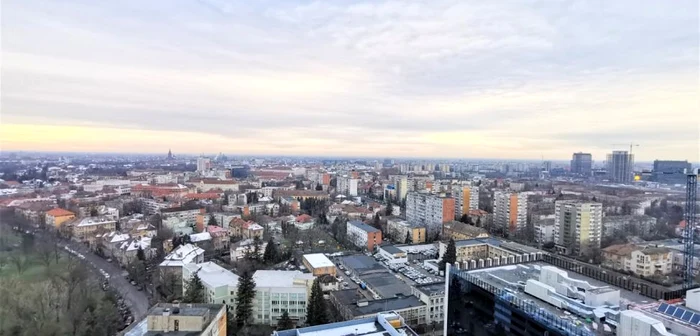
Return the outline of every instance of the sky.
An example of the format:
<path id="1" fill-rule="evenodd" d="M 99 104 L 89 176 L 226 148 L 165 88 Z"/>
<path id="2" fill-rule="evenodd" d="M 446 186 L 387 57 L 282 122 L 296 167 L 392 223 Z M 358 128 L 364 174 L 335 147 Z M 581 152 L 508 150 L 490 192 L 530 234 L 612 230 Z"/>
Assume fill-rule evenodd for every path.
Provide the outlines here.
<path id="1" fill-rule="evenodd" d="M 122 0 L 118 1 L 66 0 L 62 1 L 6 0 L 1 8 L 2 58 L 0 129 L 0 150 L 23 150 L 154 153 L 206 153 L 402 157 L 568 159 L 574 151 L 591 152 L 596 160 L 603 160 L 607 152 L 629 148 L 629 142 L 641 145 L 633 149 L 637 160 L 672 159 L 700 161 L 699 4 L 694 0 L 470 1 L 466 0 L 398 1 L 336 1 Z"/>

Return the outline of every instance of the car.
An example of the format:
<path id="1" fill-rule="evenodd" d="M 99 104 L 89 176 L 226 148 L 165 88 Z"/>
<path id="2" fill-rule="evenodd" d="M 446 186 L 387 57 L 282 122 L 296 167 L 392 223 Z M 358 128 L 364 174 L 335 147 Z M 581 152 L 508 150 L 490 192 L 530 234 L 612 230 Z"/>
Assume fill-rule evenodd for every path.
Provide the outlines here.
<path id="1" fill-rule="evenodd" d="M 111 263 L 112 261 L 111 257 L 110 259 L 109 257 L 106 261 Z"/>
<path id="2" fill-rule="evenodd" d="M 138 285 L 137 284 L 136 282 L 132 280 L 131 282 L 130 280 L 130 284 L 134 286 Z"/>

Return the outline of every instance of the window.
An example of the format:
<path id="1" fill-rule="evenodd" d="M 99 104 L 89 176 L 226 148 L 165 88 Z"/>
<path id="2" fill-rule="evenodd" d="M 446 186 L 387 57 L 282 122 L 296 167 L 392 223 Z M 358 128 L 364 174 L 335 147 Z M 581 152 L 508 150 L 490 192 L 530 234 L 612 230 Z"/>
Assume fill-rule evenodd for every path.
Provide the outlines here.
<path id="1" fill-rule="evenodd" d="M 175 332 L 179 331 L 179 320 L 174 320 L 174 331 L 177 331 Z"/>

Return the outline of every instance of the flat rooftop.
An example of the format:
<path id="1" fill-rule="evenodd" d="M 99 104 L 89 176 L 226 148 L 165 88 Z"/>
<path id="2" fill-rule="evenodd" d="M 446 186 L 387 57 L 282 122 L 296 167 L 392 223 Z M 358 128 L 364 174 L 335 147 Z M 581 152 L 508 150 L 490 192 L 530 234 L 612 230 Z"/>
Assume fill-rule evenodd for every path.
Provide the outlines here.
<path id="1" fill-rule="evenodd" d="M 389 335 L 389 331 L 380 322 L 381 315 L 379 316 L 348 321 L 326 324 L 303 328 L 278 331 L 274 332 L 273 336 L 320 336 L 342 335 L 363 336 L 385 336 Z M 419 335 L 411 329 L 403 325 L 398 328 L 393 328 L 387 324 L 388 327 L 393 329 L 400 334 L 411 336 Z M 396 314 L 379 314 L 390 316 Z"/>
<path id="2" fill-rule="evenodd" d="M 442 294 L 444 295 L 445 289 L 445 283 L 443 282 L 436 282 L 432 283 L 413 286 L 417 289 L 427 295 Z"/>
<path id="3" fill-rule="evenodd" d="M 390 298 L 395 297 L 398 295 L 402 295 L 406 296 L 411 294 L 411 288 L 405 283 L 399 279 L 393 274 L 387 270 L 385 273 L 379 273 L 363 275 L 360 275 L 360 279 L 383 298 Z"/>
<path id="4" fill-rule="evenodd" d="M 372 273 L 383 272 L 387 272 L 388 270 L 380 264 L 373 258 L 365 255 L 352 255 L 339 258 L 341 263 L 355 273 L 360 275 Z"/>
<path id="5" fill-rule="evenodd" d="M 335 264 L 327 257 L 324 254 L 320 253 L 316 253 L 314 254 L 307 254 L 303 255 L 303 257 L 313 268 L 334 267 L 335 267 Z"/>

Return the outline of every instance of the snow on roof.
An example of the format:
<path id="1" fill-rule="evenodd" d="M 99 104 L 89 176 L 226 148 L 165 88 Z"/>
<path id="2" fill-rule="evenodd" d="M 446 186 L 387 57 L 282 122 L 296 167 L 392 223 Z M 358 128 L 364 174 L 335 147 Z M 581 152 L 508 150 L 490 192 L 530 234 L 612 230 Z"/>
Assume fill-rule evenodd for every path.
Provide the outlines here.
<path id="1" fill-rule="evenodd" d="M 264 228 L 260 225 L 256 223 L 252 223 L 254 224 L 249 225 L 248 229 L 251 230 L 263 230 Z"/>
<path id="2" fill-rule="evenodd" d="M 315 278 L 312 274 L 304 273 L 296 270 L 292 271 L 274 270 L 259 270 L 254 273 L 253 278 L 257 287 L 305 287 L 304 285 L 294 284 L 294 280 L 299 279 L 310 280 Z"/>
<path id="3" fill-rule="evenodd" d="M 196 271 L 201 280 L 210 287 L 218 287 L 226 285 L 235 287 L 237 286 L 239 277 L 230 271 L 212 262 L 204 262 L 206 263 L 196 264 L 192 263 L 184 265 L 191 273 Z"/>
<path id="4" fill-rule="evenodd" d="M 160 265 L 161 266 L 182 266 L 185 264 L 191 263 L 198 255 L 204 254 L 204 250 L 194 245 L 190 244 L 181 245 L 170 253 Z"/>
<path id="5" fill-rule="evenodd" d="M 211 240 L 212 238 L 211 234 L 208 232 L 201 232 L 203 233 L 199 233 L 190 235 L 190 238 L 191 242 L 198 242 L 202 241 Z"/>
<path id="6" fill-rule="evenodd" d="M 126 251 L 131 251 L 138 250 L 139 246 L 143 250 L 150 248 L 151 242 L 151 238 L 145 237 L 138 240 L 133 240 L 129 245 Z"/>
<path id="7" fill-rule="evenodd" d="M 314 268 L 333 267 L 335 266 L 331 260 L 327 258 L 324 254 L 320 253 L 315 253 L 317 254 L 307 254 L 303 255 L 303 258 L 308 262 L 310 266 Z"/>
<path id="8" fill-rule="evenodd" d="M 113 235 L 110 241 L 111 243 L 115 243 L 124 241 L 129 239 L 130 238 L 129 234 L 116 234 L 114 235 Z"/>

